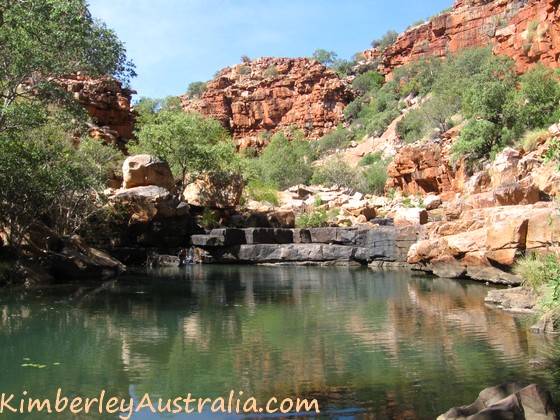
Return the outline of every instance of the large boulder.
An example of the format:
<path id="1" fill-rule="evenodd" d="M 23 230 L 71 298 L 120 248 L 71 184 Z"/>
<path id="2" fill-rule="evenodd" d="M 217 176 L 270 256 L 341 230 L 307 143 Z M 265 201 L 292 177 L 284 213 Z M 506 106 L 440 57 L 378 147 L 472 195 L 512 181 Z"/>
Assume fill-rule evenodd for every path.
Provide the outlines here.
<path id="1" fill-rule="evenodd" d="M 175 184 L 173 176 L 169 166 L 167 162 L 161 158 L 145 154 L 128 157 L 123 164 L 123 188 L 127 189 L 142 186 L 158 186 L 166 189 L 172 192 L 175 188 Z"/>
<path id="2" fill-rule="evenodd" d="M 234 208 L 240 201 L 244 185 L 242 177 L 234 174 L 225 174 L 211 173 L 201 175 L 193 182 L 187 185 L 182 193 L 182 197 L 184 201 L 194 206 L 216 208 L 221 209 Z"/>
<path id="3" fill-rule="evenodd" d="M 422 225 L 428 223 L 428 214 L 426 210 L 421 208 L 408 208 L 400 207 L 395 211 L 394 222 L 394 226 L 407 226 Z"/>
<path id="4" fill-rule="evenodd" d="M 529 385 L 518 383 L 504 384 L 483 390 L 475 402 L 471 405 L 453 408 L 438 417 L 438 420 L 449 420 L 470 419 L 474 420 L 497 419 L 536 420 L 534 419 L 549 420 L 556 419 L 552 397 L 549 391 L 535 384 Z"/>

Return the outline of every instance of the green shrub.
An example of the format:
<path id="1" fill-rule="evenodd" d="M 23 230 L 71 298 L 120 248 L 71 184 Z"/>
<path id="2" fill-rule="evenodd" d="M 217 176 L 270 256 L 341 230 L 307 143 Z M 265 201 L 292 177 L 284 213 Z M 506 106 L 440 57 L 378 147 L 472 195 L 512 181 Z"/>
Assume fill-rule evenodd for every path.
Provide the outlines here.
<path id="1" fill-rule="evenodd" d="M 354 138 L 354 134 L 350 131 L 339 125 L 336 130 L 323 136 L 323 137 L 316 142 L 315 146 L 316 150 L 319 155 L 323 155 L 334 151 L 340 149 L 347 147 Z"/>
<path id="2" fill-rule="evenodd" d="M 366 72 L 355 77 L 351 85 L 352 89 L 360 96 L 374 90 L 379 90 L 384 83 L 386 79 L 377 71 L 370 70 Z"/>
<path id="3" fill-rule="evenodd" d="M 538 138 L 548 134 L 548 130 L 533 130 L 525 133 L 522 139 L 521 143 L 524 150 L 528 152 L 534 151 L 537 148 L 536 141 Z"/>
<path id="4" fill-rule="evenodd" d="M 381 136 L 385 131 L 394 119 L 400 116 L 400 112 L 395 109 L 388 109 L 378 113 L 371 117 L 367 123 L 366 128 L 366 134 L 370 136 L 377 137 Z"/>
<path id="5" fill-rule="evenodd" d="M 265 70 L 263 74 L 265 78 L 268 78 L 273 77 L 278 75 L 278 71 L 276 66 L 271 66 Z"/>
<path id="6" fill-rule="evenodd" d="M 256 180 L 251 180 L 247 185 L 245 189 L 246 195 L 250 198 L 256 201 L 262 202 L 266 202 L 274 206 L 279 206 L 279 201 L 277 193 L 277 189 L 275 189 L 273 185 L 263 183 L 262 181 Z"/>
<path id="7" fill-rule="evenodd" d="M 427 121 L 421 109 L 411 109 L 397 125 L 397 132 L 400 139 L 407 143 L 413 143 L 421 139 L 427 131 Z"/>
<path id="8" fill-rule="evenodd" d="M 392 30 L 388 30 L 380 39 L 377 39 L 371 42 L 371 46 L 376 49 L 380 50 L 384 50 L 387 47 L 392 44 L 397 40 L 398 34 L 396 31 Z"/>
<path id="9" fill-rule="evenodd" d="M 329 159 L 315 169 L 311 182 L 316 185 L 325 185 L 329 186 L 336 185 L 346 188 L 350 188 L 356 191 L 364 192 L 367 188 L 364 177 L 361 170 L 350 167 L 339 155 L 338 155 Z"/>
<path id="10" fill-rule="evenodd" d="M 366 182 L 367 188 L 367 192 L 370 192 L 376 195 L 383 195 L 385 186 L 387 182 L 388 177 L 387 170 L 387 165 L 385 161 L 380 160 L 370 165 L 365 171 L 364 174 Z"/>
<path id="11" fill-rule="evenodd" d="M 246 75 L 250 73 L 251 71 L 250 67 L 248 66 L 243 65 L 238 68 L 238 74 L 241 75 Z"/>
<path id="12" fill-rule="evenodd" d="M 284 189 L 294 185 L 309 183 L 313 174 L 311 163 L 315 157 L 309 141 L 305 140 L 301 132 L 295 132 L 294 137 L 292 141 L 282 133 L 275 134 L 271 139 L 270 143 L 263 151 L 260 157 L 254 160 L 253 164 L 261 180 L 267 184 L 272 185 L 278 189 Z"/>
<path id="13" fill-rule="evenodd" d="M 294 225 L 298 228 L 310 228 L 323 227 L 328 226 L 328 220 L 329 216 L 326 210 L 322 209 L 316 209 L 309 213 L 305 213 L 297 217 Z"/>
<path id="14" fill-rule="evenodd" d="M 205 92 L 207 88 L 207 84 L 203 82 L 199 81 L 197 81 L 189 84 L 188 88 L 186 93 L 189 98 L 200 97 L 201 97 L 204 92 Z"/>
<path id="15" fill-rule="evenodd" d="M 457 155 L 468 155 L 471 162 L 484 157 L 488 157 L 498 144 L 499 140 L 498 136 L 499 131 L 495 124 L 486 120 L 470 120 L 462 130 L 457 141 L 450 151 Z"/>
<path id="16" fill-rule="evenodd" d="M 381 160 L 382 158 L 382 152 L 379 151 L 372 154 L 365 155 L 360 161 L 359 160 L 358 166 L 368 166 L 377 162 Z"/>

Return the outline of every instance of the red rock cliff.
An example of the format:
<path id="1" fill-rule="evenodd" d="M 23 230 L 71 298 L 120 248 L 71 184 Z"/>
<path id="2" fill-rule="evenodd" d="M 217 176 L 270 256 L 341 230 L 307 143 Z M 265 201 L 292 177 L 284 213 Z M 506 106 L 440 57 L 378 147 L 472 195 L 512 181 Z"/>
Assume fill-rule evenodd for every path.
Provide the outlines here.
<path id="1" fill-rule="evenodd" d="M 131 106 L 131 94 L 136 93 L 129 89 L 123 88 L 121 83 L 109 77 L 95 79 L 82 75 L 77 75 L 61 80 L 62 84 L 66 85 L 67 89 L 81 105 L 83 105 L 97 126 L 91 128 L 90 132 L 94 137 L 103 139 L 107 142 L 117 142 L 121 147 L 129 140 L 133 138 L 133 132 L 135 128 L 135 119 L 136 113 Z"/>
<path id="2" fill-rule="evenodd" d="M 516 60 L 518 72 L 523 72 L 539 60 L 549 67 L 557 68 L 560 54 L 560 13 L 558 0 L 456 0 L 452 11 L 437 16 L 428 22 L 410 29 L 400 35 L 396 42 L 388 47 L 381 55 L 374 50 L 365 50 L 364 55 L 368 60 L 379 59 L 382 72 L 389 73 L 395 68 L 425 56 L 443 57 L 450 52 L 455 52 L 463 48 L 487 45 L 493 45 L 494 54 L 505 54 Z"/>
<path id="3" fill-rule="evenodd" d="M 295 124 L 303 130 L 307 138 L 318 138 L 335 128 L 343 119 L 342 109 L 352 100 L 352 95 L 334 71 L 327 68 L 316 61 L 303 58 L 270 58 L 266 57 L 243 64 L 239 64 L 221 71 L 215 80 L 208 83 L 207 89 L 200 99 L 192 100 L 185 96 L 181 97 L 185 110 L 195 110 L 207 116 L 211 116 L 221 121 L 239 143 L 242 149 L 250 144 L 257 147 L 262 146 L 248 141 L 241 142 L 240 139 L 257 136 L 261 131 L 277 132 Z"/>

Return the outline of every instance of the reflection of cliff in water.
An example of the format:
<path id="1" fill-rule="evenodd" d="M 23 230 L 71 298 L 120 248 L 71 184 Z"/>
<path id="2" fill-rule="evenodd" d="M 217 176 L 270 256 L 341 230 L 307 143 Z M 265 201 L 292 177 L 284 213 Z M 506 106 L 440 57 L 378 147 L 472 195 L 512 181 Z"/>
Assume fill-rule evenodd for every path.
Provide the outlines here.
<path id="1" fill-rule="evenodd" d="M 190 393 L 211 398 L 226 395 L 232 388 L 261 398 L 302 396 L 318 398 L 326 409 L 354 408 L 394 418 L 422 418 L 441 413 L 450 407 L 471 401 L 483 387 L 508 380 L 532 380 L 543 374 L 526 369 L 526 360 L 539 352 L 544 338 L 521 330 L 512 316 L 484 307 L 483 298 L 488 288 L 479 284 L 412 276 L 408 273 L 379 273 L 363 269 L 288 267 L 194 266 L 150 271 L 150 277 L 141 276 L 74 291 L 74 299 L 66 300 L 70 286 L 48 289 L 39 293 L 0 295 L 0 340 L 11 344 L 0 348 L 0 364 L 15 367 L 23 355 L 65 358 L 60 381 L 81 390 L 81 379 L 93 391 L 107 382 L 117 395 L 133 385 L 137 395 L 144 392 L 170 397 Z M 15 370 L 6 377 L 14 387 L 25 385 L 28 377 Z"/>

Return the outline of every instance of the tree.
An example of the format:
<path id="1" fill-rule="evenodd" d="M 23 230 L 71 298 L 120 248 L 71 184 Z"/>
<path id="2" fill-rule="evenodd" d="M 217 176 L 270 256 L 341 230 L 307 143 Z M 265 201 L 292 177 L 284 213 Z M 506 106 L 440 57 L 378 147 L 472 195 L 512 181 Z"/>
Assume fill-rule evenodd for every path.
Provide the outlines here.
<path id="1" fill-rule="evenodd" d="M 188 88 L 186 93 L 189 98 L 199 97 L 200 98 L 207 88 L 207 84 L 205 82 L 197 81 L 189 84 Z"/>
<path id="2" fill-rule="evenodd" d="M 335 63 L 337 59 L 337 55 L 335 52 L 322 49 L 318 49 L 312 54 L 312 59 L 314 59 L 325 66 L 331 66 Z"/>
<path id="3" fill-rule="evenodd" d="M 371 44 L 373 48 L 379 49 L 382 50 L 396 41 L 398 37 L 398 33 L 396 31 L 392 30 L 388 30 L 380 39 L 373 40 Z"/>
<path id="4" fill-rule="evenodd" d="M 235 149 L 225 130 L 218 121 L 194 112 L 184 112 L 177 103 L 171 101 L 145 100 L 144 105 L 140 107 L 139 124 L 137 132 L 138 144 L 128 147 L 133 153 L 145 152 L 162 157 L 169 163 L 173 174 L 184 182 L 188 174 L 195 176 L 200 172 L 209 171 L 223 171 L 235 162 Z"/>
<path id="5" fill-rule="evenodd" d="M 82 71 L 92 76 L 111 75 L 124 81 L 135 75 L 133 64 L 127 60 L 124 45 L 112 30 L 108 29 L 104 23 L 91 17 L 86 0 L 12 0 L 3 2 L 0 6 L 0 54 L 2 61 L 0 68 L 0 131 L 10 128 L 21 128 L 22 124 L 31 124 L 14 118 L 27 116 L 37 102 L 47 103 L 60 102 L 67 97 L 56 79 Z"/>

